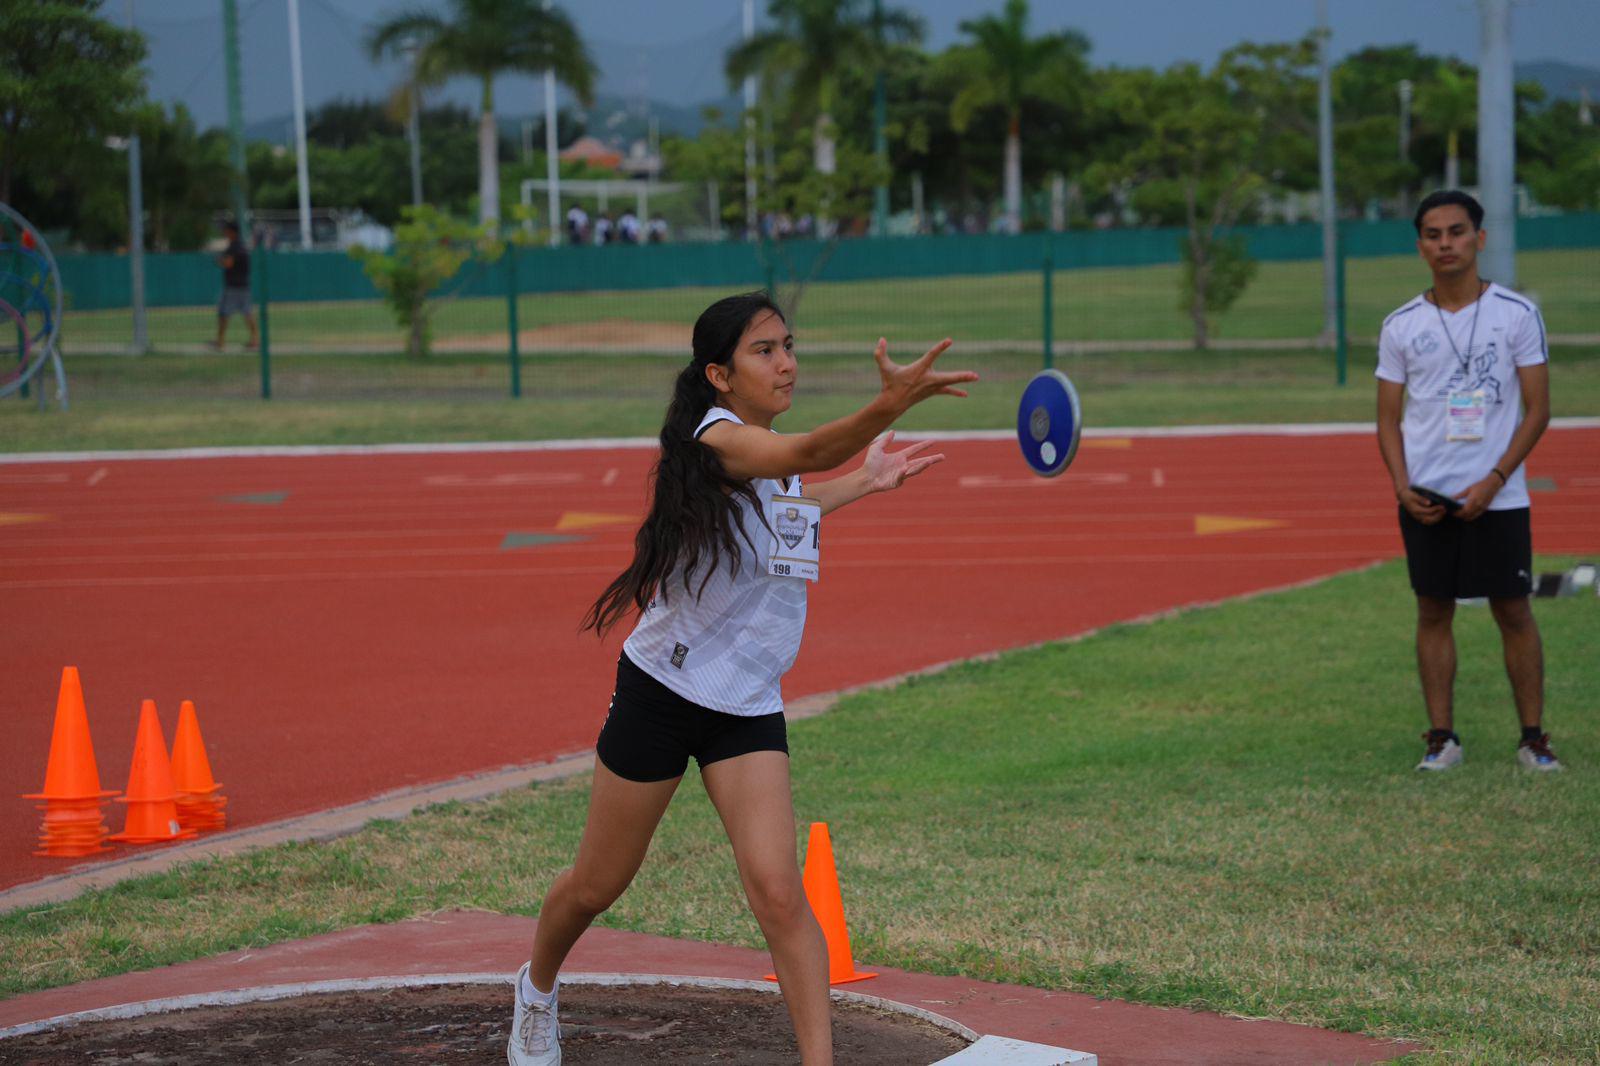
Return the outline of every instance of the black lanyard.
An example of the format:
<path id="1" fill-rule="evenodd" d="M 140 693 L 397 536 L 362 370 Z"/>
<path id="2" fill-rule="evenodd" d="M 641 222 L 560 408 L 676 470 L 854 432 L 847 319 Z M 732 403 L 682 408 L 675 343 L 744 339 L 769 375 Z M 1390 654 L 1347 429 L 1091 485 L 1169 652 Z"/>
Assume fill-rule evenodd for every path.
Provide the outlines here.
<path id="1" fill-rule="evenodd" d="M 1460 366 L 1460 371 L 1464 379 L 1469 375 L 1470 361 L 1479 313 L 1482 305 L 1482 297 L 1487 291 L 1491 283 L 1485 281 L 1481 283 L 1480 291 L 1474 302 L 1474 313 L 1465 354 L 1456 345 L 1448 325 L 1444 319 L 1442 310 L 1438 304 L 1436 291 L 1430 287 L 1430 294 L 1443 331 Z"/>

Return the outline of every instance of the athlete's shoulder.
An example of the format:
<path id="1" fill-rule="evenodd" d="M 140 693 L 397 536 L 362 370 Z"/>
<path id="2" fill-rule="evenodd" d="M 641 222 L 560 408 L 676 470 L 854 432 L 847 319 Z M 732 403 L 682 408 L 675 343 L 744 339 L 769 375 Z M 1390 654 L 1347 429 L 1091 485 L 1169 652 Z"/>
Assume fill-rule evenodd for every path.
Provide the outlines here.
<path id="1" fill-rule="evenodd" d="M 744 424 L 740 418 L 732 411 L 718 406 L 711 406 L 703 417 L 697 426 L 694 436 L 697 440 L 712 426 L 720 422 L 730 422 L 740 425 Z"/>
<path id="2" fill-rule="evenodd" d="M 1522 294 L 1506 288 L 1497 283 L 1491 283 L 1486 296 L 1491 297 L 1494 304 L 1503 310 L 1507 309 L 1507 305 L 1519 309 L 1524 313 L 1533 314 L 1538 314 L 1537 304 Z"/>
<path id="3" fill-rule="evenodd" d="M 1383 326 L 1387 329 L 1391 324 L 1402 325 L 1406 316 L 1426 305 L 1426 301 L 1423 295 L 1419 294 L 1389 314 L 1383 321 Z"/>

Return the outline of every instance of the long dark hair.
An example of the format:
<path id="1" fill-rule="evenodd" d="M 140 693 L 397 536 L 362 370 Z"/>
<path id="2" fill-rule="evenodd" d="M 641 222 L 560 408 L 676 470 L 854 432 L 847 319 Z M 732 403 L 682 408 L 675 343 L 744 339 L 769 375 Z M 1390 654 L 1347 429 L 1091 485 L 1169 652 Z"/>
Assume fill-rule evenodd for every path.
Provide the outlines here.
<path id="1" fill-rule="evenodd" d="M 739 500 L 746 500 L 759 515 L 759 499 L 750 482 L 731 477 L 714 451 L 693 437 L 696 427 L 719 396 L 705 374 L 708 365 L 730 366 L 740 339 L 756 316 L 771 313 L 784 320 L 783 312 L 768 292 L 757 291 L 724 298 L 711 305 L 697 319 L 693 332 L 691 362 L 678 373 L 660 437 L 660 455 L 652 472 L 653 489 L 650 511 L 636 534 L 633 562 L 604 589 L 585 617 L 582 626 L 602 636 L 632 608 L 642 612 L 654 596 L 668 594 L 668 578 L 679 573 L 685 592 L 698 596 L 718 565 L 725 560 L 731 569 L 738 566 L 741 539 L 753 547 L 750 532 L 745 529 Z M 700 574 L 698 588 L 690 579 Z"/>

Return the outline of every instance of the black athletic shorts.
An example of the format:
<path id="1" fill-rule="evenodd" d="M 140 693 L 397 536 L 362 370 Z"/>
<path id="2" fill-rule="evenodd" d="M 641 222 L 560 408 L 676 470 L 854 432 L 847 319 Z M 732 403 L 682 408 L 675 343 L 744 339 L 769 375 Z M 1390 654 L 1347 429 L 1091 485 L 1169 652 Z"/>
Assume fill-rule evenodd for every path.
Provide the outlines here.
<path id="1" fill-rule="evenodd" d="M 619 658 L 615 692 L 596 745 L 597 758 L 612 772 L 633 782 L 665 781 L 685 774 L 689 757 L 694 757 L 701 768 L 718 761 L 757 751 L 788 751 L 784 715 L 780 712 L 756 716 L 741 716 L 717 711 L 694 703 L 677 694 L 638 667 L 624 652 Z"/>
<path id="2" fill-rule="evenodd" d="M 1470 522 L 1447 516 L 1434 525 L 1423 525 L 1401 507 L 1399 511 L 1400 527 L 1405 546 L 1411 585 L 1416 594 L 1441 599 L 1481 597 L 1514 598 L 1532 594 L 1532 566 L 1530 510 L 1526 508 L 1485 512 Z"/>

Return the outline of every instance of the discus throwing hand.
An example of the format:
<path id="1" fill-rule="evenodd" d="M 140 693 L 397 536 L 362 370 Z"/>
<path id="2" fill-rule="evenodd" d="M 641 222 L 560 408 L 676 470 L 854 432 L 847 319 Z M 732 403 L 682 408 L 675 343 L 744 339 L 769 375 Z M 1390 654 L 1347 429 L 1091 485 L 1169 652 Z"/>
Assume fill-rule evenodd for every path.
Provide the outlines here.
<path id="1" fill-rule="evenodd" d="M 893 398 L 902 411 L 934 395 L 967 396 L 967 392 L 956 386 L 979 379 L 977 373 L 972 371 L 941 372 L 933 369 L 934 361 L 954 343 L 949 337 L 940 341 L 914 362 L 904 365 L 894 363 L 887 355 L 888 343 L 885 338 L 880 337 L 874 350 L 874 357 L 879 369 L 882 382 L 882 391 Z"/>

